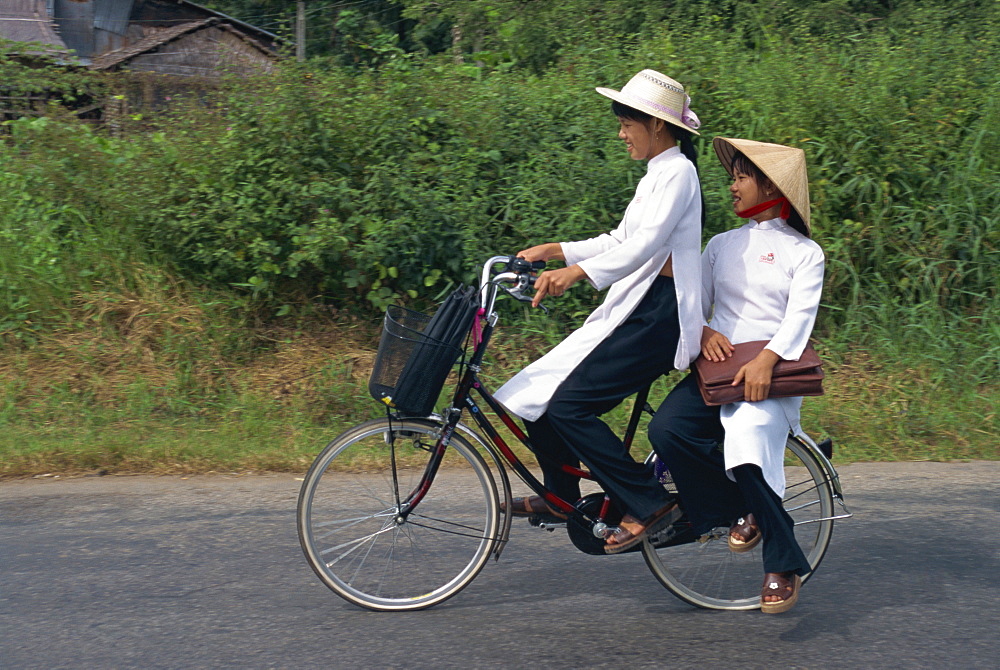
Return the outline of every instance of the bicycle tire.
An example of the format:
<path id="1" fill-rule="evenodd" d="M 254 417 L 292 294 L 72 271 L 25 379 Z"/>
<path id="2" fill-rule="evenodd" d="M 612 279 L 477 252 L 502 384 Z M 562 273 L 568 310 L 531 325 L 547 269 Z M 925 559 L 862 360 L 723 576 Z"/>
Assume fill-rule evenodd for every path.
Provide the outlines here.
<path id="1" fill-rule="evenodd" d="M 697 539 L 693 537 L 657 548 L 647 539 L 641 548 L 648 567 L 659 582 L 681 600 L 701 608 L 729 610 L 749 610 L 759 608 L 763 573 L 761 544 L 745 553 L 735 553 L 728 548 L 729 526 L 716 528 Z M 797 438 L 790 436 L 786 443 L 785 463 L 787 485 L 784 500 L 785 508 L 796 522 L 795 535 L 809 562 L 811 571 L 802 578 L 804 582 L 815 573 L 826 552 L 832 535 L 834 510 L 833 488 L 825 469 L 809 448 Z"/>
<path id="2" fill-rule="evenodd" d="M 298 500 L 297 521 L 300 543 L 310 566 L 325 585 L 347 601 L 368 609 L 382 611 L 419 610 L 439 604 L 465 588 L 483 568 L 496 541 L 500 518 L 496 482 L 483 457 L 461 436 L 453 433 L 443 462 L 423 500 L 409 515 L 400 515 L 398 501 L 404 499 L 420 481 L 442 424 L 420 419 L 392 420 L 378 419 L 358 425 L 337 437 L 317 456 L 304 479 Z"/>

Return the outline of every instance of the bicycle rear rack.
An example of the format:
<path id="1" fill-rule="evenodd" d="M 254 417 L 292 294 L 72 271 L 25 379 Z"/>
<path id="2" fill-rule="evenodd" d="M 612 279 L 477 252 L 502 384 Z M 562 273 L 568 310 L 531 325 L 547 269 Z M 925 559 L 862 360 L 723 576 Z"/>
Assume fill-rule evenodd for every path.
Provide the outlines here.
<path id="1" fill-rule="evenodd" d="M 800 432 L 791 436 L 804 444 L 816 456 L 825 472 L 826 481 L 832 485 L 834 498 L 844 512 L 843 514 L 798 522 L 794 525 L 799 525 L 829 520 L 839 520 L 853 517 L 853 513 L 847 507 L 838 473 L 830 460 L 832 456 L 832 441 L 829 437 L 818 444 L 805 432 Z M 820 502 L 815 501 L 793 509 L 800 509 Z"/>

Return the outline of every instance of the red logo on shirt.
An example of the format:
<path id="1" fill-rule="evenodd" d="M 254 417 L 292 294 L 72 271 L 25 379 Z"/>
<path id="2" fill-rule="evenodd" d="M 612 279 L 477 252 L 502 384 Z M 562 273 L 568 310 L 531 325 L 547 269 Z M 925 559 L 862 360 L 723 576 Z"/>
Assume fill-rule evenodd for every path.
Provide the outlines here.
<path id="1" fill-rule="evenodd" d="M 759 262 L 771 264 L 774 264 L 775 260 L 773 252 L 768 253 L 768 254 L 760 256 Z"/>

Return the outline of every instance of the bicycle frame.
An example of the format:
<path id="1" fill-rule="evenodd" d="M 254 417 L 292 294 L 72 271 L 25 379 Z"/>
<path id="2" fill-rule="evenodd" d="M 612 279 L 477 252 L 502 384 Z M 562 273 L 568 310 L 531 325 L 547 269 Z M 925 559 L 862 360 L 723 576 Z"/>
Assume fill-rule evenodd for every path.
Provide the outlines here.
<path id="1" fill-rule="evenodd" d="M 464 369 L 449 406 L 441 417 L 442 431 L 433 449 L 432 456 L 418 485 L 400 504 L 400 514 L 406 516 L 416 508 L 429 490 L 455 430 L 459 429 L 462 412 L 467 409 L 478 427 L 482 430 L 488 443 L 476 440 L 490 452 L 496 462 L 508 466 L 536 493 L 541 496 L 554 508 L 580 523 L 591 528 L 602 537 L 607 528 L 600 520 L 607 512 L 611 502 L 607 497 L 598 517 L 592 518 L 546 488 L 512 450 L 497 430 L 489 421 L 473 396 L 474 389 L 488 407 L 525 447 L 534 452 L 527 436 L 505 409 L 498 403 L 479 376 L 483 359 L 499 317 L 494 310 L 499 281 L 517 281 L 515 289 L 507 291 L 521 300 L 520 291 L 529 284 L 525 277 L 516 273 L 501 273 L 491 280 L 490 271 L 497 263 L 510 261 L 512 257 L 496 256 L 485 262 L 480 290 L 481 308 L 473 329 L 477 334 L 471 359 L 464 364 Z M 642 392 L 631 419 L 625 437 L 626 446 L 630 446 L 635 433 L 648 389 Z M 594 480 L 588 471 L 562 464 L 561 468 L 566 472 L 582 479 Z M 509 517 L 500 544 L 505 542 L 509 525 Z M 505 489 L 510 491 L 505 473 Z M 497 458 L 497 451 L 503 459 Z"/>
<path id="2" fill-rule="evenodd" d="M 550 491 L 526 466 L 490 422 L 473 396 L 474 390 L 499 420 L 523 445 L 534 453 L 527 435 L 496 399 L 479 376 L 483 359 L 499 316 L 494 310 L 499 281 L 517 282 L 514 289 L 505 289 L 517 299 L 524 300 L 520 293 L 530 283 L 523 274 L 506 272 L 490 279 L 490 271 L 497 263 L 510 261 L 511 257 L 495 256 L 484 264 L 480 295 L 481 306 L 473 328 L 475 337 L 473 353 L 466 363 L 449 406 L 440 418 L 442 425 L 441 434 L 433 448 L 432 456 L 418 485 L 400 504 L 400 514 L 405 517 L 416 508 L 429 490 L 446 452 L 451 437 L 457 429 L 471 437 L 489 452 L 502 473 L 506 498 L 510 501 L 510 488 L 504 465 L 511 468 L 523 482 L 550 505 L 573 521 L 591 529 L 596 537 L 604 537 L 610 527 L 603 522 L 611 506 L 610 498 L 605 494 L 604 502 L 596 516 L 589 515 Z M 832 519 L 852 517 L 844 502 L 838 474 L 829 459 L 812 439 L 803 433 L 794 436 L 814 454 L 832 485 L 835 497 L 846 512 Z M 626 449 L 630 450 L 643 410 L 652 415 L 653 411 L 647 402 L 650 386 L 638 392 L 623 439 Z M 486 441 L 460 422 L 463 410 L 468 410 L 476 425 L 485 435 Z M 563 471 L 586 480 L 595 480 L 589 471 L 559 463 Z M 507 540 L 511 518 L 508 514 L 495 552 L 497 559 Z M 807 523 L 825 520 L 816 518 Z"/>

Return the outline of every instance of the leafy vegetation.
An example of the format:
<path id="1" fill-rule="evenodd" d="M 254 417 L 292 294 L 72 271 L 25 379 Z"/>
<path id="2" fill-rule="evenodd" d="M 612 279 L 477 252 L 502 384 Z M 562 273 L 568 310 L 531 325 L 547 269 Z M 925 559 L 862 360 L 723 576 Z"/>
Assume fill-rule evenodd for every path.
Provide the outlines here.
<path id="1" fill-rule="evenodd" d="M 829 258 L 824 305 L 817 334 L 831 371 L 828 396 L 807 402 L 807 424 L 835 436 L 848 458 L 996 457 L 1000 333 L 996 272 L 1000 234 L 998 45 L 1000 8 L 988 2 L 767 1 L 441 2 L 357 2 L 337 15 L 338 36 L 301 65 L 287 62 L 276 76 L 226 80 L 210 95 L 175 101 L 168 112 L 123 120 L 119 133 L 86 126 L 55 106 L 47 116 L 7 121 L 0 136 L 0 283 L 1 474 L 29 473 L 50 467 L 202 469 L 214 466 L 300 468 L 321 438 L 374 411 L 363 384 L 384 306 L 400 300 L 425 310 L 454 284 L 471 280 L 484 257 L 547 240 L 588 237 L 614 226 L 643 171 L 622 152 L 608 107 L 592 87 L 621 84 L 642 67 L 655 67 L 685 82 L 704 124 L 698 146 L 708 213 L 706 237 L 734 225 L 709 139 L 717 134 L 800 145 L 809 156 L 814 233 Z M 552 321 L 513 308 L 490 374 L 501 381 L 579 321 L 601 298 L 581 287 L 559 301 Z M 56 88 L 97 97 L 114 82 L 96 75 L 24 65 L 24 58 L 0 56 L 0 80 L 9 91 Z M 253 11 L 286 11 L 288 3 L 236 0 L 214 6 L 251 22 Z M 338 3 L 309 2 L 313 17 Z"/>

